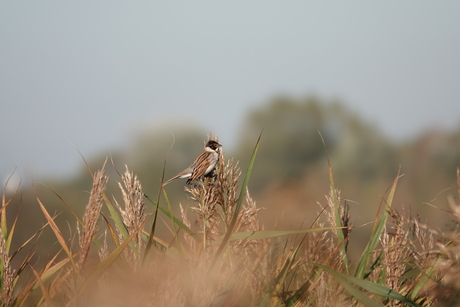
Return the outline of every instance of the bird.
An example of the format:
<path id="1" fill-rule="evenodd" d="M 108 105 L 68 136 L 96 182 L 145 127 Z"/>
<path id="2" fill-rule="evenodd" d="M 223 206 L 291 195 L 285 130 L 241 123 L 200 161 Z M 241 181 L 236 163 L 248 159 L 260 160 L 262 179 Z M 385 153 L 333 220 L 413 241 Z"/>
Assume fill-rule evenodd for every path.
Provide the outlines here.
<path id="1" fill-rule="evenodd" d="M 165 182 L 162 186 L 165 186 L 174 180 L 180 178 L 188 178 L 186 184 L 191 184 L 195 180 L 205 176 L 209 174 L 214 170 L 217 163 L 219 159 L 219 153 L 221 145 L 217 141 L 213 140 L 209 140 L 205 145 L 204 150 L 195 160 L 190 166 L 183 171 L 178 174 Z"/>

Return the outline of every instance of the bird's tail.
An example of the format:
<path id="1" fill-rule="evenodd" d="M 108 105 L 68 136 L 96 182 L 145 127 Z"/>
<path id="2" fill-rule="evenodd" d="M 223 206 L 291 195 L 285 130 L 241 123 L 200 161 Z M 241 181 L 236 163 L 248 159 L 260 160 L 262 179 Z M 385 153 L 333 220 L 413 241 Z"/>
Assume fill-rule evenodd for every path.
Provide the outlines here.
<path id="1" fill-rule="evenodd" d="M 165 186 L 176 179 L 178 179 L 180 176 L 180 174 L 179 174 L 175 176 L 165 182 L 164 182 L 162 186 L 164 187 Z"/>

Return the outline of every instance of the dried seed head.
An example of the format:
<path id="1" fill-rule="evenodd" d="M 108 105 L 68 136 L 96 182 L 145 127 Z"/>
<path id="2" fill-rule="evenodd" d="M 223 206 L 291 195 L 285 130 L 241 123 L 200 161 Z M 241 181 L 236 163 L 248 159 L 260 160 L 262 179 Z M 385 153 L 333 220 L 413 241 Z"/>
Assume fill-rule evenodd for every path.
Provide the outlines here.
<path id="1" fill-rule="evenodd" d="M 130 172 L 126 165 L 126 172 L 121 176 L 122 182 L 118 182 L 118 185 L 121 191 L 124 205 L 122 208 L 115 199 L 115 203 L 119 210 L 124 224 L 127 230 L 130 235 L 137 232 L 136 236 L 133 240 L 139 252 L 142 248 L 144 243 L 142 239 L 142 230 L 139 230 L 142 226 L 146 218 L 144 196 L 141 184 L 137 176 Z M 139 254 L 130 249 L 126 249 L 125 252 L 135 266 L 140 265 L 140 258 Z M 120 239 L 124 239 L 121 233 L 120 229 L 118 229 Z"/>
<path id="2" fill-rule="evenodd" d="M 104 193 L 108 179 L 108 177 L 105 173 L 104 168 L 101 168 L 94 176 L 93 186 L 90 195 L 89 201 L 84 214 L 83 221 L 83 228 L 80 233 L 79 241 L 81 250 L 80 257 L 77 266 L 81 271 L 86 261 L 89 250 L 92 242 L 96 234 L 97 230 L 97 224 L 99 216 L 103 203 Z"/>

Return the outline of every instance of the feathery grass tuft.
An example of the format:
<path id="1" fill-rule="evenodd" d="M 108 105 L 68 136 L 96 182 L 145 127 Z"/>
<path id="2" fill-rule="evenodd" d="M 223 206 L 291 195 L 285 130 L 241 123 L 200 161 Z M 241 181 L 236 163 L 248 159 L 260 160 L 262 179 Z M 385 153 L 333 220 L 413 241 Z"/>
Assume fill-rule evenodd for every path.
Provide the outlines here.
<path id="1" fill-rule="evenodd" d="M 77 264 L 78 269 L 82 271 L 87 259 L 88 253 L 94 238 L 95 238 L 97 230 L 97 225 L 103 203 L 104 193 L 109 176 L 105 176 L 104 167 L 102 169 L 95 173 L 94 178 L 93 185 L 90 196 L 83 218 L 83 224 L 82 229 L 79 233 L 79 242 L 81 250 Z M 79 229 L 79 225 L 77 223 L 77 229 Z"/>
<path id="2" fill-rule="evenodd" d="M 140 252 L 144 247 L 144 242 L 142 238 L 142 231 L 139 230 L 146 220 L 144 196 L 141 184 L 137 176 L 130 172 L 126 165 L 126 171 L 121 177 L 123 183 L 117 182 L 122 194 L 124 206 L 120 206 L 115 198 L 114 201 L 121 215 L 125 227 L 129 235 L 136 233 L 137 234 L 133 241 L 137 250 L 130 249 L 125 251 L 125 254 L 129 262 L 136 268 L 140 268 L 141 262 Z M 118 230 L 120 240 L 124 239 L 123 235 L 120 229 L 117 228 Z"/>

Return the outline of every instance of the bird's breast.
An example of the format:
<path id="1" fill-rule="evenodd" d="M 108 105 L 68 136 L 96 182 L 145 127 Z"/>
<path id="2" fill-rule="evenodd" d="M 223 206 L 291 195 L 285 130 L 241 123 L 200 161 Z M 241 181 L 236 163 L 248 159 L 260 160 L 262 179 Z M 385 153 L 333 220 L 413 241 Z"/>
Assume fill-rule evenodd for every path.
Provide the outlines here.
<path id="1" fill-rule="evenodd" d="M 206 175 L 212 171 L 215 167 L 218 160 L 218 155 L 219 154 L 215 153 L 210 157 L 212 157 L 210 163 L 210 164 L 207 168 L 204 175 Z"/>

